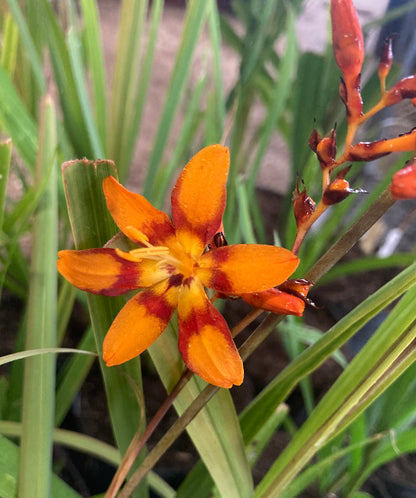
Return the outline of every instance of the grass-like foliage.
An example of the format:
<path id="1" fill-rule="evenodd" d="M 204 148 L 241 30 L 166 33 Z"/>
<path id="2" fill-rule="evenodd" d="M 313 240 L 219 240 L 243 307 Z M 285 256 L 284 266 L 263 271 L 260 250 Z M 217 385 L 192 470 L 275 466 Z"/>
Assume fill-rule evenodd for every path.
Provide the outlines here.
<path id="1" fill-rule="evenodd" d="M 394 60 L 394 37 L 387 38 L 380 54 L 365 53 L 367 29 L 360 23 L 352 0 L 331 0 L 327 49 L 321 54 L 299 50 L 297 23 L 307 2 L 276 0 L 231 1 L 231 12 L 220 12 L 216 0 L 189 0 L 184 7 L 179 43 L 164 93 L 158 96 L 160 110 L 146 160 L 138 163 L 136 151 L 149 98 L 162 19 L 168 8 L 162 0 L 120 0 L 113 73 L 107 74 L 97 0 L 3 0 L 0 15 L 0 354 L 0 497 L 75 497 L 87 494 L 62 480 L 59 456 L 53 457 L 54 443 L 79 451 L 111 465 L 115 471 L 105 497 L 148 496 L 150 487 L 159 497 L 299 497 L 305 490 L 316 495 L 362 496 L 365 482 L 379 467 L 416 449 L 414 392 L 415 388 L 416 277 L 414 252 L 392 252 L 384 259 L 371 250 L 354 258 L 345 257 L 364 235 L 380 226 L 380 219 L 393 205 L 416 198 L 416 75 L 403 74 L 403 66 Z M 105 413 L 114 434 L 114 447 L 90 435 L 61 428 L 96 361 L 104 384 Z M 288 360 L 284 368 L 260 388 L 239 414 L 228 386 L 241 385 L 246 358 L 262 361 L 256 350 L 272 333 L 279 337 Z M 327 305 L 319 295 L 320 286 L 350 282 L 349 276 L 381 274 L 383 284 L 372 293 L 365 285 L 356 290 L 360 301 L 330 325 L 315 326 Z M 156 473 L 158 461 L 186 429 L 200 459 L 175 490 Z M 282 153 L 272 159 L 289 178 L 279 198 L 279 212 L 266 219 L 257 195 L 261 167 L 270 165 L 270 146 L 279 137 Z M 149 370 L 160 378 L 167 397 L 150 420 L 144 394 Z M 329 360 L 342 372 L 317 399 L 312 376 Z M 223 304 L 237 305 L 237 298 L 253 307 L 238 324 L 228 324 Z M 354 356 L 346 354 L 346 344 L 375 320 L 370 338 Z M 224 46 L 238 63 L 238 76 L 231 86 L 224 84 Z M 405 124 L 398 134 L 385 137 L 380 124 L 386 110 Z M 255 466 L 278 436 L 286 443 L 259 469 Z M 121 187 L 143 172 L 140 196 Z M 295 392 L 302 401 L 301 420 L 292 412 L 288 398 Z M 364 166 L 373 160 L 381 172 L 371 184 Z M 163 418 L 172 405 L 178 416 L 170 426 Z M 74 339 L 72 317 L 85 325 Z M 414 0 L 390 17 L 416 9 Z M 387 23 L 387 18 L 373 20 L 373 28 Z M 202 59 L 196 75 L 194 69 L 196 56 Z M 316 25 L 317 32 L 326 31 L 327 25 Z"/>

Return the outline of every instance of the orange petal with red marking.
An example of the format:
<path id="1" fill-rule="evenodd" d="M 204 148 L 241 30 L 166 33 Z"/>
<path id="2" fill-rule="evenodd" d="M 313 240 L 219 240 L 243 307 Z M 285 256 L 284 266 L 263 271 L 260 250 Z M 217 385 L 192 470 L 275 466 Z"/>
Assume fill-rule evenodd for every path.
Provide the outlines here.
<path id="1" fill-rule="evenodd" d="M 193 279 L 183 286 L 181 290 L 178 306 L 179 336 L 179 349 L 185 363 L 189 369 L 211 384 L 226 388 L 241 384 L 244 376 L 243 364 L 225 320 L 219 312 L 209 301 L 202 286 L 198 280 Z"/>
<path id="2" fill-rule="evenodd" d="M 305 306 L 304 301 L 298 297 L 281 291 L 274 288 L 261 292 L 242 294 L 241 298 L 253 307 L 260 308 L 273 313 L 280 314 L 302 316 Z"/>
<path id="3" fill-rule="evenodd" d="M 114 366 L 125 362 L 139 355 L 153 343 L 165 329 L 177 304 L 179 285 L 172 285 L 172 282 L 164 281 L 151 288 L 141 292 L 127 302 L 114 320 L 104 340 L 103 347 L 103 358 L 108 366 Z"/>
<path id="4" fill-rule="evenodd" d="M 73 285 L 80 289 L 91 293 L 111 296 L 115 296 L 137 288 L 150 286 L 170 276 L 173 268 L 157 266 L 156 261 L 146 260 L 139 262 L 129 261 L 118 255 L 114 249 L 105 248 L 76 251 L 72 250 L 63 250 L 58 253 L 59 259 L 57 263 L 58 271 Z"/>
<path id="5" fill-rule="evenodd" d="M 205 286 L 229 294 L 238 294 L 256 292 L 267 290 L 284 282 L 295 270 L 299 263 L 299 259 L 293 253 L 286 249 L 269 245 L 242 244 L 222 247 L 209 251 L 202 255 L 198 262 L 199 266 L 195 272 Z"/>
<path id="6" fill-rule="evenodd" d="M 226 201 L 226 184 L 229 167 L 229 149 L 219 145 L 212 145 L 203 149 L 194 156 L 185 167 L 181 173 L 172 192 L 172 219 L 180 239 L 185 247 L 196 244 L 195 255 L 200 255 L 206 245 L 216 232 L 221 223 Z"/>
<path id="7" fill-rule="evenodd" d="M 112 177 L 110 176 L 103 180 L 103 188 L 108 208 L 114 220 L 121 231 L 134 242 L 141 243 L 137 233 L 142 232 L 148 239 L 151 244 L 156 245 L 163 245 L 166 240 L 174 233 L 174 229 L 167 214 L 157 209 L 151 204 L 141 195 L 132 192 L 126 189 Z"/>

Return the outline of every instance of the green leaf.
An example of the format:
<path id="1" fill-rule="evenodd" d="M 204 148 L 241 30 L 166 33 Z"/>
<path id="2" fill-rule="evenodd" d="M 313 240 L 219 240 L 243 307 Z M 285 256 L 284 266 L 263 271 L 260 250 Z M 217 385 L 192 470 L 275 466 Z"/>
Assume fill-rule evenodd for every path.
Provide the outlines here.
<path id="1" fill-rule="evenodd" d="M 202 2 L 195 0 L 191 0 L 188 2 L 180 46 L 178 50 L 173 71 L 168 85 L 165 102 L 160 119 L 157 133 L 154 141 L 151 155 L 149 161 L 144 187 L 144 194 L 148 199 L 152 199 L 154 194 L 154 180 L 161 163 L 175 115 L 176 115 L 181 98 L 185 90 L 190 70 L 194 52 L 203 23 L 205 18 L 208 2 Z"/>
<path id="2" fill-rule="evenodd" d="M 239 425 L 234 406 L 229 391 L 221 388 L 186 429 L 198 451 L 222 496 L 241 498 L 252 496 L 252 489 L 251 474 L 247 459 Z M 168 392 L 172 389 L 181 376 L 183 368 L 183 363 L 177 347 L 177 337 L 171 326 L 149 349 L 149 353 Z M 207 384 L 195 375 L 183 389 L 174 404 L 179 415 L 183 413 L 190 404 L 204 388 Z"/>
<path id="3" fill-rule="evenodd" d="M 12 17 L 11 13 L 7 12 L 5 15 L 3 33 L 2 48 L 1 52 L 0 63 L 8 75 L 12 78 L 15 70 L 19 35 L 17 26 Z"/>
<path id="4" fill-rule="evenodd" d="M 86 49 L 86 57 L 91 76 L 93 93 L 93 98 L 96 124 L 99 134 L 100 140 L 103 145 L 104 150 L 106 150 L 106 102 L 107 80 L 104 63 L 103 49 L 101 43 L 101 35 L 97 2 L 88 0 L 81 0 L 80 4 L 84 21 L 84 37 Z"/>
<path id="5" fill-rule="evenodd" d="M 15 88 L 12 81 L 0 64 L 0 123 L 12 140 L 17 151 L 30 170 L 33 171 L 36 159 L 37 149 L 37 129 L 34 120 L 30 115 L 16 92 Z"/>
<path id="6" fill-rule="evenodd" d="M 284 401 L 299 381 L 317 368 L 367 322 L 414 284 L 416 280 L 415 272 L 416 264 L 413 264 L 368 298 L 326 332 L 324 336 L 291 362 L 256 398 L 240 416 L 244 439 L 247 443 L 254 437 L 264 418 L 274 411 L 279 404 Z"/>
<path id="7" fill-rule="evenodd" d="M 8 182 L 9 175 L 11 154 L 12 148 L 12 144 L 11 140 L 7 140 L 0 143 L 0 235 L 3 227 L 4 208 L 5 204 L 6 190 Z"/>
<path id="8" fill-rule="evenodd" d="M 136 358 L 119 367 L 107 368 L 102 360 L 102 344 L 105 336 L 111 324 L 125 302 L 123 297 L 110 297 L 88 294 L 87 299 L 94 335 L 105 387 L 112 424 L 118 447 L 123 455 L 140 425 L 142 419 L 144 407 L 139 407 L 135 390 L 141 391 L 141 382 L 140 359 Z M 105 160 L 98 161 L 76 160 L 68 162 L 63 165 L 63 174 L 68 210 L 76 247 L 78 249 L 102 247 L 118 230 L 108 211 L 102 188 L 102 180 L 110 175 L 117 177 L 117 172 L 113 162 Z"/>
<path id="9" fill-rule="evenodd" d="M 39 142 L 39 149 L 36 168 L 36 185 L 40 184 L 43 178 L 47 177 L 47 185 L 36 212 L 34 227 L 27 324 L 26 349 L 55 347 L 56 341 L 56 286 L 57 278 L 55 261 L 57 248 L 57 188 L 56 165 L 56 133 L 55 110 L 51 99 L 47 97 L 42 103 Z M 21 455 L 19 469 L 19 497 L 47 496 L 50 488 L 52 449 L 52 437 L 55 376 L 55 357 L 51 355 L 41 355 L 27 358 L 25 365 L 23 397 Z"/>
<path id="10" fill-rule="evenodd" d="M 256 491 L 257 496 L 274 496 L 286 488 L 296 475 L 320 448 L 343 430 L 395 380 L 411 365 L 416 361 L 414 350 L 416 323 L 416 309 L 412 305 L 416 297 L 415 281 L 413 286 L 402 298 L 376 332 L 333 385 L 270 469 L 259 485 Z"/>
<path id="11" fill-rule="evenodd" d="M 2 435 L 0 435 L 0 496 L 3 498 L 16 498 L 17 494 L 18 482 L 19 458 L 19 450 L 17 446 Z M 81 496 L 60 479 L 56 475 L 52 474 L 50 493 L 44 496 L 50 496 L 62 498 L 81 498 Z"/>

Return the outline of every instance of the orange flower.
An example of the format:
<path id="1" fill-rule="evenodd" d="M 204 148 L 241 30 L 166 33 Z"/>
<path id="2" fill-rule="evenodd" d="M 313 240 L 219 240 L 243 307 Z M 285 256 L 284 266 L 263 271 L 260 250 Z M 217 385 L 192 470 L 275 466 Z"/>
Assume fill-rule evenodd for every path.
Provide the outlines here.
<path id="1" fill-rule="evenodd" d="M 299 259 L 287 249 L 264 245 L 234 245 L 219 247 L 205 253 L 205 249 L 218 230 L 226 204 L 226 184 L 229 166 L 229 150 L 217 144 L 205 148 L 195 155 L 181 173 L 172 192 L 172 220 L 164 213 L 156 209 L 142 196 L 126 190 L 112 177 L 108 177 L 102 182 L 108 208 L 121 231 L 139 247 L 128 252 L 117 249 L 103 248 L 78 251 L 65 250 L 59 252 L 58 271 L 77 288 L 93 293 L 114 296 L 135 289 L 145 288 L 128 301 L 115 319 L 104 340 L 103 357 L 108 366 L 120 364 L 140 354 L 156 340 L 166 327 L 176 308 L 178 313 L 179 335 L 179 349 L 186 366 L 210 383 L 227 388 L 243 382 L 243 365 L 225 320 L 207 298 L 204 287 L 213 289 L 221 293 L 238 295 L 267 290 L 285 281 L 298 266 Z"/>

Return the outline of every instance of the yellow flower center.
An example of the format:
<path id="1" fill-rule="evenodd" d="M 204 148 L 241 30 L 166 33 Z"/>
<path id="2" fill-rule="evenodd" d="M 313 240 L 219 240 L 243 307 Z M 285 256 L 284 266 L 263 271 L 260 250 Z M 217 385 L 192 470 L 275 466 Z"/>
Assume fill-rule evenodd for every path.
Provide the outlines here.
<path id="1" fill-rule="evenodd" d="M 175 236 L 168 242 L 171 247 L 163 246 L 155 246 L 150 243 L 148 237 L 140 231 L 132 227 L 128 227 L 130 232 L 134 234 L 134 238 L 146 247 L 134 249 L 128 252 L 125 252 L 117 248 L 115 250 L 118 256 L 130 261 L 139 263 L 144 259 L 158 261 L 161 263 L 170 265 L 176 268 L 178 272 L 182 274 L 185 279 L 194 275 L 194 269 L 196 262 L 183 248 L 181 244 L 177 240 Z"/>

